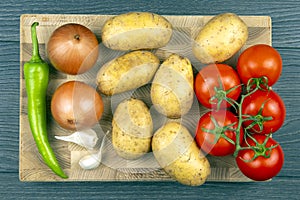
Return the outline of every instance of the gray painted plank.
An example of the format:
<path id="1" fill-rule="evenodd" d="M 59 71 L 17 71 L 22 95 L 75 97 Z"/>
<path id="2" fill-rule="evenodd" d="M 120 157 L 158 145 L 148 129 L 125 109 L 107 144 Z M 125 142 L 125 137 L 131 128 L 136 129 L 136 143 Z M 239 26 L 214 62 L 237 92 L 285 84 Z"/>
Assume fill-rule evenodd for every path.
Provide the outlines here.
<path id="1" fill-rule="evenodd" d="M 20 72 L 19 63 L 19 44 L 16 42 L 1 42 L 0 49 L 0 102 L 0 141 L 0 158 L 1 162 L 0 167 L 0 172 L 10 172 L 15 171 L 18 167 L 18 152 L 19 146 L 18 142 L 19 138 L 18 133 L 19 121 L 18 117 L 19 101 L 19 70 Z"/>
<path id="2" fill-rule="evenodd" d="M 272 17 L 273 23 L 273 46 L 290 48 L 289 47 L 300 48 L 300 40 L 296 33 L 300 31 L 299 29 L 300 19 L 298 15 L 300 11 L 299 1 L 271 1 L 265 0 L 261 1 L 257 0 L 247 1 L 240 1 L 233 4 L 231 0 L 219 1 L 212 1 L 212 2 L 192 0 L 193 1 L 179 1 L 170 3 L 168 0 L 157 0 L 151 1 L 151 4 L 143 1 L 134 1 L 131 3 L 125 0 L 119 1 L 117 3 L 113 0 L 105 0 L 94 3 L 87 3 L 83 1 L 74 3 L 75 2 L 70 0 L 62 1 L 51 1 L 43 0 L 30 2 L 25 6 L 14 0 L 8 4 L 3 1 L 0 4 L 0 13 L 4 13 L 0 17 L 0 23 L 1 27 L 0 34 L 0 41 L 19 41 L 19 19 L 20 15 L 25 13 L 42 14 L 111 14 L 117 14 L 132 11 L 146 11 L 155 12 L 160 14 L 177 15 L 212 15 L 224 12 L 233 12 L 242 15 L 268 15 Z"/>

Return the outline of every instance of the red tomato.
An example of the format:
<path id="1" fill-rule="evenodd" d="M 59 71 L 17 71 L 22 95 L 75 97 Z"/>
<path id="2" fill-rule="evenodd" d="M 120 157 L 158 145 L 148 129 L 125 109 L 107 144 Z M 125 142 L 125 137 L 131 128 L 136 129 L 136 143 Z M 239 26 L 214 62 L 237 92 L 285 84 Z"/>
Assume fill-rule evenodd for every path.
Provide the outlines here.
<path id="1" fill-rule="evenodd" d="M 237 66 L 237 70 L 242 82 L 246 84 L 250 78 L 259 78 L 263 76 L 268 77 L 268 85 L 271 86 L 278 80 L 281 74 L 282 70 L 282 60 L 280 54 L 272 47 L 268 45 L 263 44 L 259 44 L 250 47 L 245 50 L 241 54 L 238 59 Z"/>
<path id="2" fill-rule="evenodd" d="M 195 93 L 198 99 L 201 104 L 208 108 L 217 108 L 218 100 L 220 103 L 220 108 L 230 107 L 230 104 L 225 101 L 224 102 L 224 98 L 230 98 L 234 100 L 238 99 L 241 93 L 241 87 L 238 87 L 241 83 L 239 77 L 237 73 L 233 68 L 228 65 L 224 64 L 210 64 L 201 69 L 197 75 L 195 79 L 194 86 Z M 229 92 L 228 90 L 235 87 L 237 88 Z M 216 92 L 215 88 L 222 89 Z M 211 97 L 216 97 L 212 101 Z M 223 91 L 227 91 L 227 95 L 225 92 Z"/>
<path id="3" fill-rule="evenodd" d="M 238 118 L 234 114 L 229 111 L 223 110 L 213 111 L 208 112 L 201 117 L 198 124 L 196 135 L 196 141 L 198 145 L 202 150 L 211 155 L 216 156 L 222 156 L 231 155 L 235 152 L 236 132 L 232 130 L 225 130 L 226 126 L 231 125 L 229 129 L 237 129 L 238 125 Z M 242 141 L 244 132 L 241 126 L 240 133 L 240 144 Z M 230 139 L 234 144 L 230 143 L 227 139 L 225 139 L 224 135 Z M 204 129 L 210 130 L 209 132 L 205 130 Z M 215 122 L 211 119 L 215 119 Z"/>
<path id="4" fill-rule="evenodd" d="M 259 134 L 255 134 L 251 136 L 257 141 L 259 145 L 256 144 L 252 139 L 248 138 L 246 139 L 249 145 L 253 147 L 257 147 L 257 150 L 252 149 L 248 149 L 240 150 L 236 158 L 237 165 L 242 173 L 249 178 L 258 181 L 262 181 L 267 180 L 277 175 L 280 171 L 283 165 L 284 161 L 284 155 L 283 151 L 281 147 L 274 139 L 270 138 L 269 137 L 265 145 L 262 145 L 265 141 L 267 137 L 264 135 Z M 245 141 L 241 146 L 244 147 L 248 147 Z M 265 157 L 261 154 L 264 154 L 269 157 Z M 255 158 L 255 154 L 258 156 Z M 274 148 L 267 149 L 271 147 Z"/>
<path id="5" fill-rule="evenodd" d="M 247 117 L 244 116 L 244 120 L 243 124 L 245 128 L 246 128 L 254 122 L 258 122 L 249 130 L 255 133 L 267 134 L 276 132 L 279 128 L 283 125 L 286 113 L 286 109 L 284 104 L 281 98 L 278 94 L 271 90 L 267 91 L 258 90 L 250 95 L 246 97 L 242 103 L 242 114 L 252 116 L 252 117 L 256 116 L 254 120 L 245 120 Z M 269 121 L 265 119 L 270 118 Z M 261 127 L 258 125 L 261 124 Z"/>

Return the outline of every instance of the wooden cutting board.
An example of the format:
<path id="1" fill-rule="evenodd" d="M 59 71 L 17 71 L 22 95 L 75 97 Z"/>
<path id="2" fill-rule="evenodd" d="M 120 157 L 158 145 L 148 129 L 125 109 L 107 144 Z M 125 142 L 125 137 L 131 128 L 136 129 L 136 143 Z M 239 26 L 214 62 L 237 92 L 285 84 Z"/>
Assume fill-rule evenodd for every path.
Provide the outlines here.
<path id="1" fill-rule="evenodd" d="M 21 181 L 173 181 L 158 165 L 154 158 L 152 152 L 139 159 L 134 161 L 128 161 L 118 157 L 111 145 L 110 134 L 106 141 L 104 151 L 102 164 L 96 169 L 87 171 L 80 168 L 78 162 L 81 157 L 91 152 L 75 144 L 57 140 L 53 137 L 56 135 L 70 135 L 72 132 L 59 127 L 52 117 L 50 111 L 50 105 L 51 97 L 57 87 L 62 83 L 69 80 L 78 80 L 83 81 L 95 87 L 95 76 L 101 65 L 117 56 L 122 54 L 122 52 L 111 51 L 104 47 L 101 43 L 99 44 L 100 52 L 97 65 L 92 69 L 86 73 L 79 76 L 64 75 L 50 66 L 50 80 L 47 95 L 48 123 L 48 133 L 49 141 L 62 167 L 69 177 L 68 179 L 62 179 L 54 174 L 44 163 L 37 149 L 30 130 L 27 115 L 27 100 L 23 72 L 23 64 L 31 58 L 31 43 L 30 28 L 32 23 L 36 21 L 40 24 L 37 28 L 37 33 L 40 46 L 40 54 L 45 61 L 49 62 L 45 50 L 50 36 L 55 29 L 64 24 L 72 22 L 84 25 L 92 30 L 101 42 L 101 28 L 105 21 L 113 15 L 59 15 L 37 14 L 26 14 L 21 16 L 20 21 L 20 127 L 19 176 Z M 153 52 L 162 60 L 171 53 L 176 53 L 188 57 L 196 69 L 201 69 L 201 64 L 192 56 L 191 45 L 192 40 L 201 28 L 212 16 L 164 16 L 173 24 L 174 30 L 174 34 L 170 42 L 167 46 Z M 226 62 L 234 67 L 239 53 L 249 46 L 260 43 L 271 45 L 271 18 L 267 16 L 241 16 L 249 28 L 249 37 L 243 48 L 232 58 Z M 222 157 L 215 157 L 207 156 L 211 164 L 212 172 L 207 181 L 222 181 L 226 182 L 239 181 L 251 181 L 239 171 L 232 156 Z M 103 116 L 99 123 L 93 129 L 97 132 L 100 141 L 105 132 L 111 130 L 112 108 L 122 99 L 127 97 L 126 93 L 112 97 L 103 97 L 105 108 Z M 200 116 L 205 113 L 205 109 L 194 104 L 192 109 L 182 121 L 192 133 Z M 149 100 L 149 86 L 145 86 L 137 90 L 133 95 L 143 99 L 148 105 L 152 104 Z"/>

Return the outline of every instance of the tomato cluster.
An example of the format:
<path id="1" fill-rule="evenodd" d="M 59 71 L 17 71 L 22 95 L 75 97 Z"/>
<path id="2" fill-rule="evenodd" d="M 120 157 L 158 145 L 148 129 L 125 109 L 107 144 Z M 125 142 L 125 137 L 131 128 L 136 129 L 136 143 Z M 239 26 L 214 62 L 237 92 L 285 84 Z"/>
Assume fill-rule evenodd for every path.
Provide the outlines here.
<path id="1" fill-rule="evenodd" d="M 282 62 L 280 54 L 271 46 L 263 44 L 258 44 L 248 48 L 239 55 L 237 63 L 236 70 L 231 66 L 224 64 L 211 64 L 202 68 L 196 76 L 194 85 L 195 93 L 199 102 L 210 110 L 200 117 L 197 128 L 195 140 L 200 148 L 207 153 L 213 156 L 224 156 L 233 155 L 239 168 L 244 175 L 254 180 L 261 181 L 269 179 L 277 175 L 283 166 L 284 157 L 282 149 L 278 142 L 270 136 L 279 129 L 283 125 L 286 112 L 285 106 L 280 96 L 272 90 L 271 86 L 275 84 L 281 75 L 282 67 Z"/>

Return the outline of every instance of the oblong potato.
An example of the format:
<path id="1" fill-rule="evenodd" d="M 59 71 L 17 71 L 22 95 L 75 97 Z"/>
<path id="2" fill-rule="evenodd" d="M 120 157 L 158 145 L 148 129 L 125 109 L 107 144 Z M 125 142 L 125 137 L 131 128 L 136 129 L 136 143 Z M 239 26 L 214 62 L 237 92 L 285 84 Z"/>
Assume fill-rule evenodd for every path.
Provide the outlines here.
<path id="1" fill-rule="evenodd" d="M 193 73 L 192 66 L 189 60 L 176 54 L 172 54 L 162 63 L 154 77 L 151 88 L 151 99 L 153 104 L 157 111 L 165 115 L 170 118 L 179 118 L 190 110 L 193 102 Z"/>
<path id="2" fill-rule="evenodd" d="M 206 64 L 211 63 L 219 63 L 224 61 L 228 59 L 234 55 L 245 43 L 248 37 L 248 30 L 247 25 L 243 22 L 241 18 L 236 15 L 232 13 L 224 13 L 214 17 L 206 23 L 202 29 L 199 32 L 193 44 L 193 53 L 197 59 L 201 62 Z"/>
<path id="3" fill-rule="evenodd" d="M 149 109 L 148 108 L 143 101 L 137 99 L 131 98 L 120 103 L 115 110 L 112 122 L 112 143 L 114 148 L 120 157 L 127 159 L 136 159 L 140 157 L 150 151 L 151 147 L 151 140 L 153 132 L 153 124 Z"/>
<path id="4" fill-rule="evenodd" d="M 152 49 L 159 48 L 164 46 L 168 43 L 171 38 L 173 32 L 171 23 L 165 18 L 157 14 L 152 13 L 148 12 L 131 12 L 115 16 L 106 21 L 102 29 L 102 41 L 105 46 L 112 49 L 117 50 L 121 50 L 126 51 L 130 50 L 147 49 Z"/>
<path id="5" fill-rule="evenodd" d="M 203 184 L 206 180 L 210 173 L 210 166 L 209 162 L 205 156 L 201 152 L 193 138 L 190 134 L 188 130 L 178 122 L 169 122 L 156 131 L 153 137 L 152 142 L 152 147 L 153 153 L 160 166 L 173 178 L 179 182 L 186 185 L 197 186 Z"/>
<path id="6" fill-rule="evenodd" d="M 97 82 L 98 88 L 103 94 L 107 95 L 111 95 L 135 89 L 144 85 L 148 83 L 153 77 L 159 66 L 160 62 L 158 58 L 152 53 L 148 51 L 138 51 L 130 52 L 119 57 L 103 65 L 98 72 L 96 80 Z"/>

